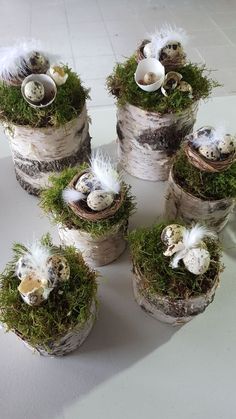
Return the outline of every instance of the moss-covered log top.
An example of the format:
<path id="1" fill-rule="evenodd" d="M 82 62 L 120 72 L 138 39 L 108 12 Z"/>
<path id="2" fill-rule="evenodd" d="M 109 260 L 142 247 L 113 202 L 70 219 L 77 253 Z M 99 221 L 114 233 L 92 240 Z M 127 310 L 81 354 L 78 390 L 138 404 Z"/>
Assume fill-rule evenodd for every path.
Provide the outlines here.
<path id="1" fill-rule="evenodd" d="M 210 173 L 201 171 L 192 165 L 189 161 L 183 150 L 180 150 L 176 156 L 173 168 L 174 181 L 179 185 L 187 192 L 195 196 L 204 200 L 217 200 L 225 198 L 236 198 L 236 161 L 231 167 L 225 171 L 217 173 Z"/>
<path id="2" fill-rule="evenodd" d="M 87 321 L 90 315 L 90 309 L 92 301 L 96 298 L 97 289 L 96 278 L 96 274 L 85 264 L 81 255 L 74 247 L 57 247 L 53 246 L 53 249 L 60 252 L 68 260 L 70 267 L 70 279 L 67 281 L 61 281 L 58 287 L 50 293 L 49 298 L 41 305 L 37 307 L 33 307 L 28 305 L 23 301 L 17 288 L 19 284 L 19 280 L 15 275 L 15 265 L 19 258 L 27 251 L 26 247 L 20 244 L 13 245 L 13 259 L 9 262 L 4 271 L 0 276 L 1 285 L 0 294 L 0 322 L 4 324 L 7 329 L 14 331 L 25 339 L 33 346 L 38 344 L 47 346 L 52 341 L 65 334 L 79 323 L 82 324 Z M 51 248 L 52 244 L 49 236 L 44 236 L 41 243 Z"/>
<path id="3" fill-rule="evenodd" d="M 67 204 L 62 200 L 62 192 L 68 185 L 71 180 L 80 170 L 82 171 L 89 166 L 85 164 L 80 167 L 68 168 L 61 172 L 60 176 L 51 176 L 50 181 L 52 186 L 41 193 L 40 204 L 41 208 L 50 216 L 53 222 L 61 224 L 68 228 L 80 229 L 89 233 L 95 237 L 101 236 L 109 232 L 114 226 L 120 222 L 126 222 L 135 209 L 134 199 L 130 192 L 130 187 L 123 185 L 125 194 L 124 199 L 119 209 L 113 216 L 103 220 L 95 221 L 91 221 L 85 220 L 77 216 Z"/>
<path id="4" fill-rule="evenodd" d="M 145 92 L 135 82 L 134 76 L 137 66 L 135 56 L 133 56 L 123 63 L 118 63 L 114 69 L 113 74 L 108 77 L 107 82 L 107 86 L 110 93 L 116 97 L 119 105 L 124 105 L 128 103 L 148 111 L 158 112 L 162 114 L 181 111 L 187 108 L 194 102 L 202 98 L 203 99 L 208 98 L 214 88 L 220 85 L 209 76 L 209 73 L 204 66 L 200 66 L 190 63 L 181 68 L 175 70 L 183 76 L 183 80 L 187 82 L 192 86 L 193 92 L 193 98 L 189 97 L 188 93 L 180 91 L 176 89 L 171 92 L 168 97 L 165 97 L 159 89 L 153 92 Z"/>
<path id="5" fill-rule="evenodd" d="M 83 108 L 86 98 L 88 98 L 88 90 L 83 87 L 80 79 L 76 73 L 71 70 L 68 66 L 64 66 L 64 69 L 68 76 L 66 83 L 57 87 L 57 96 L 53 103 L 47 107 L 40 109 L 33 108 L 25 101 L 21 93 L 21 86 L 10 86 L 0 82 L 0 122 L 5 123 L 35 127 L 39 128 L 53 126 L 57 127 L 64 124 L 79 115 Z"/>
<path id="6" fill-rule="evenodd" d="M 146 281 L 146 285 L 147 289 L 150 294 L 157 294 L 175 299 L 184 299 L 197 296 L 207 292 L 213 285 L 218 274 L 221 269 L 220 258 L 220 250 L 217 242 L 210 239 L 206 241 L 208 249 L 211 255 L 211 261 L 210 266 L 205 274 L 197 276 L 188 271 L 181 260 L 178 268 L 174 269 L 169 266 L 171 258 L 163 255 L 163 253 L 166 248 L 161 239 L 161 233 L 164 228 L 171 223 L 162 222 L 164 223 L 157 224 L 150 228 L 143 228 L 135 230 L 129 234 L 129 242 L 131 250 L 133 262 L 137 267 L 139 271 Z"/>

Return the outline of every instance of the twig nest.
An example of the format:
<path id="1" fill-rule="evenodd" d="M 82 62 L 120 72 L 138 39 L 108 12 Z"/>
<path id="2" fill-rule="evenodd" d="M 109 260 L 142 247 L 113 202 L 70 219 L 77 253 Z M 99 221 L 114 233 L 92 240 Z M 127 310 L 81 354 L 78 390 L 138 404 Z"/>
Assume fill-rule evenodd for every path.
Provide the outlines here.
<path id="1" fill-rule="evenodd" d="M 181 250 L 183 246 L 183 234 L 185 230 L 186 229 L 182 226 L 177 224 L 173 224 L 168 226 L 162 231 L 161 238 L 162 242 L 168 247 L 164 253 L 165 256 L 171 256 L 179 250 Z"/>
<path id="2" fill-rule="evenodd" d="M 184 264 L 188 271 L 196 275 L 201 275 L 205 273 L 208 269 L 210 264 L 210 255 L 207 249 L 203 246 L 195 248 L 189 250 L 186 255 L 183 259 Z"/>
<path id="3" fill-rule="evenodd" d="M 50 66 L 48 58 L 43 54 L 37 51 L 33 51 L 30 55 L 28 59 L 28 66 L 32 74 L 33 73 L 37 73 L 39 74 L 46 73 Z"/>
<path id="4" fill-rule="evenodd" d="M 98 182 L 93 174 L 94 173 L 88 172 L 80 176 L 78 180 L 75 184 L 75 188 L 77 191 L 82 193 L 86 195 L 90 193 L 93 189 L 94 190 L 99 187 Z"/>
<path id="5" fill-rule="evenodd" d="M 37 103 L 41 101 L 44 97 L 45 91 L 44 92 L 44 87 L 42 83 L 38 81 L 35 81 L 31 80 L 31 81 L 26 82 L 24 90 L 25 96 L 28 100 L 34 103 Z"/>
<path id="6" fill-rule="evenodd" d="M 111 206 L 114 201 L 114 194 L 110 192 L 108 192 L 101 190 L 94 190 L 88 195 L 87 199 L 87 203 L 88 207 L 94 211 L 101 211 Z"/>
<path id="7" fill-rule="evenodd" d="M 30 274 L 29 274 L 23 278 L 19 286 L 18 287 L 18 291 L 19 291 L 22 298 L 28 305 L 34 306 L 38 306 L 43 302 L 48 299 L 48 297 L 53 288 L 48 286 L 44 283 L 42 281 L 36 274 L 35 272 Z"/>
<path id="8" fill-rule="evenodd" d="M 67 260 L 64 256 L 58 254 L 54 254 L 48 258 L 46 266 L 47 274 L 48 279 L 50 286 L 55 287 L 58 282 L 61 281 L 67 281 L 70 277 L 70 268 L 69 264 Z"/>
<path id="9" fill-rule="evenodd" d="M 63 85 L 66 81 L 68 77 L 68 75 L 65 71 L 63 67 L 58 65 L 52 65 L 49 69 L 49 73 L 51 77 L 52 77 L 55 82 L 57 86 L 59 86 Z"/>
<path id="10" fill-rule="evenodd" d="M 21 91 L 24 98 L 29 104 L 31 106 L 37 108 L 42 108 L 48 106 L 55 100 L 57 92 L 56 84 L 51 77 L 45 74 L 31 74 L 25 78 L 21 86 Z"/>
<path id="11" fill-rule="evenodd" d="M 155 91 L 159 89 L 163 83 L 165 75 L 165 70 L 162 64 L 157 59 L 153 58 L 147 58 L 139 62 L 134 76 L 136 84 L 143 90 L 149 92 Z M 145 80 L 149 82 L 147 84 Z"/>

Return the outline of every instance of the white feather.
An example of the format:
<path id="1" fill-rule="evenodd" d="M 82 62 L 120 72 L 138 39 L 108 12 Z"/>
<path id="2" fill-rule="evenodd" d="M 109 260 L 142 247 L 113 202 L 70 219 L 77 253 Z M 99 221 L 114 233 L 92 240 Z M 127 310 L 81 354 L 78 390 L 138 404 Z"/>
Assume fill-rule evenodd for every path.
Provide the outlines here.
<path id="1" fill-rule="evenodd" d="M 27 65 L 30 55 L 33 51 L 37 51 L 46 56 L 49 60 L 54 60 L 58 58 L 56 55 L 49 54 L 42 51 L 41 42 L 37 40 L 31 39 L 29 40 L 19 40 L 13 45 L 4 47 L 0 47 L 0 79 L 8 82 L 15 78 L 16 80 L 20 76 L 22 77 L 27 76 Z"/>
<path id="2" fill-rule="evenodd" d="M 180 42 L 181 45 L 184 46 L 188 43 L 188 38 L 187 34 L 184 29 L 173 26 L 166 24 L 162 26 L 160 30 L 157 30 L 150 36 L 151 44 L 152 55 L 158 58 L 160 52 L 162 48 L 166 46 L 169 43 L 174 41 L 176 42 Z"/>
<path id="3" fill-rule="evenodd" d="M 74 189 L 67 188 L 63 190 L 62 195 L 63 199 L 65 203 L 77 202 L 85 198 L 85 196 L 84 194 Z"/>
<path id="4" fill-rule="evenodd" d="M 109 156 L 105 155 L 102 151 L 98 149 L 98 150 L 93 152 L 90 163 L 91 165 L 91 170 L 97 180 L 101 185 L 102 189 L 107 192 L 111 192 L 117 195 L 120 191 L 121 185 L 122 180 L 120 175 L 117 170 L 117 166 L 112 162 Z"/>
<path id="5" fill-rule="evenodd" d="M 176 253 L 171 262 L 170 265 L 173 268 L 177 268 L 180 260 L 183 259 L 190 249 L 197 247 L 198 247 L 202 240 L 207 237 L 214 238 L 214 239 L 217 237 L 215 232 L 209 229 L 205 226 L 201 225 L 198 222 L 197 224 L 190 228 L 186 228 L 183 233 L 183 241 L 184 249 L 177 252 Z"/>
<path id="6" fill-rule="evenodd" d="M 222 140 L 225 136 L 227 132 L 224 126 L 222 125 L 215 128 L 213 127 L 206 127 L 206 128 L 210 128 L 211 130 L 209 134 L 203 134 L 197 137 L 192 137 L 191 141 L 193 145 L 197 148 L 198 148 L 205 145 L 210 146 L 217 146 L 220 140 Z M 203 126 L 203 128 L 199 128 L 201 129 L 205 128 Z"/>
<path id="7" fill-rule="evenodd" d="M 34 269 L 41 277 L 46 279 L 47 277 L 46 267 L 48 258 L 52 254 L 51 250 L 47 247 L 43 246 L 39 241 L 36 241 L 32 243 L 33 244 L 27 246 L 28 252 L 27 250 L 26 255 L 29 260 L 30 264 Z"/>

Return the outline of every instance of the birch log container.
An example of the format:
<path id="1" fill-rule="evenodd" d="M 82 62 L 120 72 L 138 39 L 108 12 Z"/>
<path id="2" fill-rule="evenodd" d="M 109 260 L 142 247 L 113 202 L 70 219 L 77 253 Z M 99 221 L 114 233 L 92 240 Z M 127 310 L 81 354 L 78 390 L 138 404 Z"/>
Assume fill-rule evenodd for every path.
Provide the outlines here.
<path id="1" fill-rule="evenodd" d="M 214 299 L 215 293 L 219 283 L 219 275 L 222 268 L 220 260 L 220 254 L 219 245 L 215 238 L 213 233 L 200 225 L 196 225 L 189 229 L 182 225 L 159 223 L 150 228 L 135 230 L 129 236 L 129 240 L 133 263 L 133 272 L 132 281 L 135 300 L 145 313 L 160 321 L 176 326 L 182 325 L 193 319 L 197 315 L 204 312 L 207 307 Z M 181 235 L 175 236 L 174 229 L 179 227 L 183 228 Z"/>
<path id="2" fill-rule="evenodd" d="M 182 149 L 177 156 L 170 172 L 166 196 L 165 213 L 169 220 L 176 219 L 182 219 L 188 224 L 199 221 L 219 232 L 225 227 L 233 211 L 236 195 L 236 183 L 235 178 L 236 174 L 235 151 L 234 147 L 235 139 L 228 134 L 219 133 L 219 130 L 209 127 L 202 127 L 194 133 L 187 137 Z M 217 145 L 222 145 L 223 139 L 227 139 L 228 144 L 228 154 L 225 149 L 222 155 Z M 203 150 L 206 157 L 200 154 L 202 148 L 201 141 L 205 144 Z"/>
<path id="3" fill-rule="evenodd" d="M 11 148 L 16 177 L 22 187 L 31 194 L 39 195 L 41 189 L 49 186 L 49 178 L 52 173 L 58 173 L 65 168 L 78 165 L 89 159 L 91 151 L 89 129 L 89 120 L 86 108 L 86 100 L 89 92 L 82 86 L 80 78 L 67 65 L 55 65 L 50 68 L 50 57 L 44 53 L 34 50 L 35 45 L 34 41 L 23 42 L 19 42 L 14 46 L 7 48 L 0 48 L 0 120 L 4 127 Z"/>
<path id="4" fill-rule="evenodd" d="M 6 330 L 15 333 L 29 349 L 38 354 L 51 357 L 58 356 L 63 356 L 77 349 L 84 341 L 90 332 L 96 319 L 97 305 L 97 296 L 96 273 L 86 265 L 80 253 L 74 247 L 54 246 L 49 235 L 45 235 L 41 240 L 27 247 L 20 243 L 15 244 L 13 248 L 14 257 L 1 275 L 0 306 L 0 322 Z"/>
<path id="5" fill-rule="evenodd" d="M 107 86 L 109 91 L 117 100 L 117 133 L 118 153 L 121 166 L 130 174 L 141 179 L 152 181 L 162 181 L 167 180 L 174 155 L 179 148 L 184 137 L 192 131 L 197 115 L 199 100 L 208 97 L 217 83 L 204 74 L 204 69 L 197 65 L 187 62 L 184 47 L 187 38 L 184 30 L 180 28 L 163 27 L 152 35 L 149 41 L 145 40 L 138 49 L 137 53 L 122 63 L 117 64 L 112 74 L 107 78 Z"/>
<path id="6" fill-rule="evenodd" d="M 128 226 L 129 218 L 135 207 L 129 186 L 124 183 L 114 164 L 99 151 L 93 153 L 90 164 L 85 167 L 64 170 L 60 176 L 52 178 L 52 186 L 48 189 L 42 192 L 40 204 L 44 211 L 49 214 L 53 221 L 57 224 L 59 233 L 62 243 L 69 245 L 73 245 L 80 250 L 86 262 L 93 267 L 106 265 L 112 262 L 120 256 L 124 251 L 127 244 L 126 237 Z"/>

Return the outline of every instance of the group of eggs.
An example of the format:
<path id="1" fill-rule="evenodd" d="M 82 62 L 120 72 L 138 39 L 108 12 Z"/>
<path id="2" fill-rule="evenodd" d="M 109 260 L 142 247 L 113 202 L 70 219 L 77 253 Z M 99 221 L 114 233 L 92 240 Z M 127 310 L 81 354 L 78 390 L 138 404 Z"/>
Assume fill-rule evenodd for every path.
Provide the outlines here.
<path id="1" fill-rule="evenodd" d="M 67 281 L 70 276 L 70 267 L 66 258 L 60 254 L 52 254 L 47 258 L 45 266 L 37 266 L 32 262 L 32 258 L 30 254 L 26 254 L 20 258 L 16 265 L 16 275 L 21 281 L 18 289 L 24 301 L 28 304 L 33 306 L 37 306 L 47 299 L 51 291 L 57 286 L 60 281 Z"/>
<path id="2" fill-rule="evenodd" d="M 111 206 L 114 201 L 115 197 L 114 193 L 103 190 L 100 183 L 91 172 L 86 172 L 79 178 L 75 185 L 75 190 L 83 194 L 85 197 L 87 205 L 91 210 L 96 211 L 101 211 Z"/>
<path id="3" fill-rule="evenodd" d="M 204 241 L 202 241 L 195 247 L 189 249 L 185 249 L 183 242 L 183 236 L 186 229 L 185 227 L 177 224 L 173 224 L 168 226 L 162 231 L 161 238 L 162 242 L 168 247 L 164 253 L 165 256 L 173 256 L 175 253 L 183 251 L 183 257 L 182 259 L 185 266 L 188 271 L 196 275 L 201 275 L 205 273 L 208 269 L 210 264 L 210 254 Z"/>
<path id="4" fill-rule="evenodd" d="M 216 161 L 221 159 L 233 153 L 235 153 L 236 149 L 236 140 L 231 134 L 227 134 L 215 142 L 211 141 L 212 142 L 207 143 L 207 141 L 198 147 L 198 152 L 204 157 L 209 160 Z M 193 140 L 196 139 L 203 137 L 211 136 L 211 128 L 205 128 L 197 131 L 193 135 Z"/>

